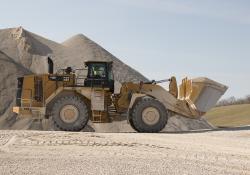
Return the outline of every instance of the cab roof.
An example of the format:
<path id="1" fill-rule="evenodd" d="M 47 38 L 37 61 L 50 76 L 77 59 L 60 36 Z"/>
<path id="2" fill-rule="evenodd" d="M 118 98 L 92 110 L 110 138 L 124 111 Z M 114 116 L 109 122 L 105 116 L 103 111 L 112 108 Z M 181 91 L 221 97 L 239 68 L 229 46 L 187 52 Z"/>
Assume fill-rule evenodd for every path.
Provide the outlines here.
<path id="1" fill-rule="evenodd" d="M 93 60 L 95 61 L 86 61 L 84 62 L 86 66 L 87 66 L 92 63 L 103 63 L 112 64 L 114 62 L 112 61 L 99 61 Z"/>

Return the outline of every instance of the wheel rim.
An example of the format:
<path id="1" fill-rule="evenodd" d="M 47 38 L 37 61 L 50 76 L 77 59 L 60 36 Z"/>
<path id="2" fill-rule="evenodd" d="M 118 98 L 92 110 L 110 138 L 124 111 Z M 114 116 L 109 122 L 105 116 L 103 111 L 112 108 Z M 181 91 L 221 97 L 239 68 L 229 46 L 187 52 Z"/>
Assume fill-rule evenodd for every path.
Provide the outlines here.
<path id="1" fill-rule="evenodd" d="M 66 105 L 61 109 L 60 113 L 60 117 L 63 122 L 68 123 L 72 123 L 76 121 L 79 115 L 79 111 L 78 110 L 75 106 L 71 105 Z"/>
<path id="2" fill-rule="evenodd" d="M 147 124 L 148 125 L 155 125 L 160 119 L 160 114 L 159 112 L 156 108 L 152 107 L 147 107 L 149 108 L 144 109 L 142 113 L 142 118 L 143 122 Z"/>

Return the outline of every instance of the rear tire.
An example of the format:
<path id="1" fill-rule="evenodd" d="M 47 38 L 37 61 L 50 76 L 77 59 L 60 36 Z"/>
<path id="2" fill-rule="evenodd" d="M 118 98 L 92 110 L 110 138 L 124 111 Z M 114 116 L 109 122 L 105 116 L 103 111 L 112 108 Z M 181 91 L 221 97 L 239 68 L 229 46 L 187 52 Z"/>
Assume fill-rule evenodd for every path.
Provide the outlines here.
<path id="1" fill-rule="evenodd" d="M 56 100 L 52 108 L 52 120 L 55 126 L 61 130 L 68 131 L 79 131 L 83 129 L 87 124 L 89 120 L 89 114 L 87 106 L 81 98 L 75 95 L 68 95 L 60 98 Z"/>
<path id="2" fill-rule="evenodd" d="M 132 109 L 132 115 L 131 113 L 130 123 L 131 127 L 135 129 L 136 131 L 146 133 L 157 133 L 161 131 L 166 125 L 168 120 L 168 116 L 166 108 L 157 100 L 152 98 L 143 98 L 139 101 L 138 101 Z"/>

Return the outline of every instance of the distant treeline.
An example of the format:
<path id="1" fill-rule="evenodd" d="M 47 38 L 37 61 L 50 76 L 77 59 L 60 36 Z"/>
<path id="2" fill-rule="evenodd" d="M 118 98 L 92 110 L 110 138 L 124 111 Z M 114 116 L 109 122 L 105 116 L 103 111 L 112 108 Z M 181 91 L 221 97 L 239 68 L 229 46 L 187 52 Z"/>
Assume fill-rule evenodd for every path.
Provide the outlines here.
<path id="1" fill-rule="evenodd" d="M 239 104 L 250 104 L 250 95 L 245 96 L 247 97 L 241 98 L 235 98 L 234 96 L 226 99 L 224 99 L 218 102 L 216 106 L 219 106 L 217 107 L 222 106 L 236 105 Z"/>

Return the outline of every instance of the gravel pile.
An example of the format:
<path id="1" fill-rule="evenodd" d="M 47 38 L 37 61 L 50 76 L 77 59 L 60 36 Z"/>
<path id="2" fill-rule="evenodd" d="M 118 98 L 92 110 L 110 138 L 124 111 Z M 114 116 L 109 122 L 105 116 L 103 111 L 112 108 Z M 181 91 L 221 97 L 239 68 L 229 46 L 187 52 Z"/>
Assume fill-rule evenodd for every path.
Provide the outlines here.
<path id="1" fill-rule="evenodd" d="M 61 68 L 65 68 L 69 66 L 72 66 L 76 68 L 82 67 L 85 60 L 100 60 L 113 61 L 113 69 L 116 81 L 125 82 L 131 81 L 135 82 L 148 80 L 145 77 L 135 70 L 127 65 L 107 51 L 99 45 L 85 36 L 80 34 L 74 36 L 62 43 L 58 43 L 37 35 L 26 30 L 21 27 L 18 28 L 13 28 L 0 30 L 0 72 L 1 76 L 0 91 L 0 129 L 42 129 L 36 123 L 28 119 L 22 120 L 17 119 L 15 115 L 12 112 L 12 108 L 15 103 L 15 98 L 17 83 L 17 77 L 34 73 L 38 74 L 47 72 L 47 58 L 49 57 L 54 61 L 55 71 Z M 173 120 L 171 119 L 168 126 L 168 130 L 180 130 L 201 129 L 207 129 L 210 125 L 204 120 L 192 120 L 181 117 L 175 117 Z M 97 127 L 93 130 L 108 132 L 120 132 L 131 131 L 131 128 L 124 122 L 116 122 L 118 123 L 106 124 Z"/>

